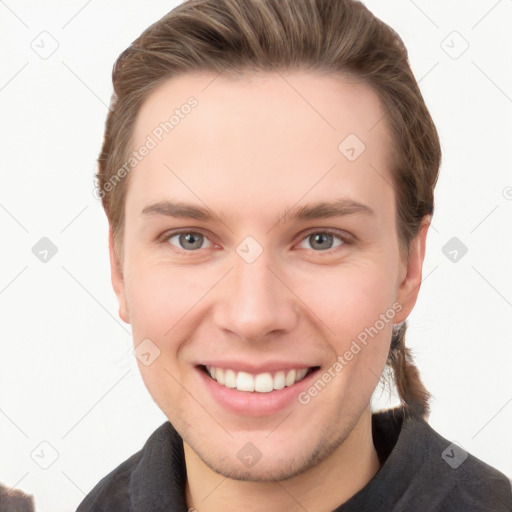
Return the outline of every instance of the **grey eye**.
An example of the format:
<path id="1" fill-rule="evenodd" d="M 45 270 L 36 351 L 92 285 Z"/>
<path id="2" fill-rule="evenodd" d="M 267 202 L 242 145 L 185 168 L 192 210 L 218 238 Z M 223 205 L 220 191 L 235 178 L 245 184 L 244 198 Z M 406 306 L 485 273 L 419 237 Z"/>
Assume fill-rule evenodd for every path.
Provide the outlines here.
<path id="1" fill-rule="evenodd" d="M 321 251 L 330 249 L 338 246 L 343 244 L 344 242 L 341 238 L 331 233 L 325 232 L 317 232 L 311 234 L 304 238 L 304 239 L 301 243 L 308 241 L 311 248 Z M 337 244 L 334 243 L 338 240 Z"/>
<path id="2" fill-rule="evenodd" d="M 175 246 L 181 249 L 194 251 L 193 250 L 201 249 L 203 244 L 205 241 L 209 242 L 205 236 L 200 233 L 190 232 L 185 232 L 170 236 L 168 240 L 170 244 Z M 180 245 L 173 243 L 173 239 L 177 239 L 177 243 Z"/>

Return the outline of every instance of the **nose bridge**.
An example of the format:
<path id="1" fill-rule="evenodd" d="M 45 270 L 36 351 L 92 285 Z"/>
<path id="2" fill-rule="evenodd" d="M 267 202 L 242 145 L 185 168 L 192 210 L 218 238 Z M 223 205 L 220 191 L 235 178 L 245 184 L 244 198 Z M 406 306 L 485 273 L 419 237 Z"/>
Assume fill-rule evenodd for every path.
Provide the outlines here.
<path id="1" fill-rule="evenodd" d="M 238 298 L 238 303 L 247 306 L 249 312 L 253 305 L 260 304 L 260 306 L 270 306 L 272 301 L 276 300 L 279 293 L 276 289 L 276 279 L 269 268 L 271 264 L 268 258 L 261 256 L 255 262 L 249 263 L 242 261 L 238 261 L 235 265 L 233 278 L 234 280 L 235 294 Z"/>
<path id="2" fill-rule="evenodd" d="M 290 330 L 297 320 L 293 300 L 293 295 L 276 276 L 276 263 L 272 258 L 270 252 L 264 251 L 253 261 L 248 260 L 238 254 L 234 254 L 233 268 L 228 277 L 222 303 L 217 313 L 217 325 L 232 332 L 245 339 L 254 341 L 262 338 L 269 333 Z"/>

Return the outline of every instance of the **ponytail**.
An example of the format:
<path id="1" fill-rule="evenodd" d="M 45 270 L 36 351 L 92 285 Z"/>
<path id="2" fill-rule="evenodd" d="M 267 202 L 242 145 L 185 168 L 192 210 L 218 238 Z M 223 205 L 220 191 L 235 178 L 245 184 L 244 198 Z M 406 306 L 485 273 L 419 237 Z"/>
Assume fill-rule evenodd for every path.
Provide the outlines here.
<path id="1" fill-rule="evenodd" d="M 414 362 L 411 350 L 405 346 L 405 335 L 407 327 L 406 320 L 404 322 L 394 327 L 391 345 L 388 358 L 388 363 L 391 367 L 393 372 L 395 384 L 400 398 L 407 410 L 424 419 L 428 418 L 430 411 L 430 402 L 431 395 L 425 387 L 421 380 L 419 371 Z"/>

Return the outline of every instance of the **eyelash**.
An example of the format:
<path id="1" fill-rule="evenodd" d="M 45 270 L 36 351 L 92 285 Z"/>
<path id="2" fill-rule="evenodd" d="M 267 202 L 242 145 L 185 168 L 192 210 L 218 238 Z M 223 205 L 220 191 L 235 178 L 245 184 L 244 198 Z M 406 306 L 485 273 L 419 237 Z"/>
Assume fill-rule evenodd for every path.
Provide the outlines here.
<path id="1" fill-rule="evenodd" d="M 299 244 L 313 235 L 317 234 L 330 235 L 342 242 L 340 245 L 324 250 L 315 251 L 314 249 L 308 249 L 319 254 L 325 254 L 330 255 L 336 250 L 346 245 L 350 245 L 354 243 L 355 239 L 352 235 L 346 234 L 341 234 L 332 230 L 317 230 L 319 229 L 309 231 L 302 236 L 299 242 Z M 162 245 L 166 245 L 170 246 L 180 254 L 195 253 L 200 251 L 200 249 L 190 250 L 185 250 L 169 244 L 169 240 L 175 236 L 182 234 L 188 234 L 201 235 L 211 243 L 213 243 L 206 234 L 199 230 L 195 231 L 188 229 L 166 232 L 158 238 L 158 242 Z"/>

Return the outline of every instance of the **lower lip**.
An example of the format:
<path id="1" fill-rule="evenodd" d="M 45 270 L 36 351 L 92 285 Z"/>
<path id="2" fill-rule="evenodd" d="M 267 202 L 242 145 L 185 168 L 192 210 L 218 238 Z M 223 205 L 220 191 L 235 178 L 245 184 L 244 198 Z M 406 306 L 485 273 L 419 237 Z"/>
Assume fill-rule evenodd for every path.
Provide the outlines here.
<path id="1" fill-rule="evenodd" d="M 200 368 L 196 368 L 200 376 L 206 387 L 216 401 L 224 408 L 238 414 L 248 416 L 264 416 L 273 414 L 282 410 L 294 403 L 298 401 L 298 395 L 303 391 L 309 387 L 311 381 L 317 373 L 318 369 L 311 372 L 302 380 L 282 389 L 269 392 L 268 393 L 239 391 L 235 388 L 228 388 L 220 384 L 208 375 Z"/>

